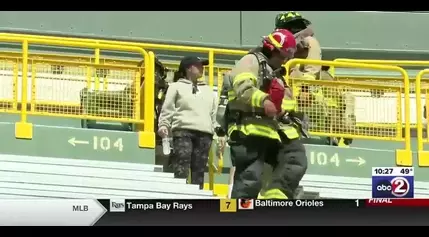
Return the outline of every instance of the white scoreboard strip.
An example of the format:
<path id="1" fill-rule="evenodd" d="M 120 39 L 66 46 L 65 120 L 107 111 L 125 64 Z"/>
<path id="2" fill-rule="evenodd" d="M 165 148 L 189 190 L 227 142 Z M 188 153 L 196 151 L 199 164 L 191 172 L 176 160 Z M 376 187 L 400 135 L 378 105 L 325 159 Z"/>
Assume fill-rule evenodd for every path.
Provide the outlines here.
<path id="1" fill-rule="evenodd" d="M 0 225 L 3 226 L 93 226 L 107 211 L 97 200 L 83 199 L 0 199 Z"/>

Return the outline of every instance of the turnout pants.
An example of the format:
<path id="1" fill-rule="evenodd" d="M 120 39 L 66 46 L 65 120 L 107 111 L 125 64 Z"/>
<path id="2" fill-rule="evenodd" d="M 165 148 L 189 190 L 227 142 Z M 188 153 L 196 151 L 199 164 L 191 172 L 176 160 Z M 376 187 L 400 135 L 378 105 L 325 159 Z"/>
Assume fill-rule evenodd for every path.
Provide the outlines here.
<path id="1" fill-rule="evenodd" d="M 183 178 L 187 179 L 189 175 L 189 170 L 191 173 L 191 183 L 200 185 L 200 189 L 203 189 L 204 183 L 204 175 L 208 160 L 209 152 L 213 138 L 212 134 L 191 130 L 182 129 L 173 131 L 173 153 L 171 157 L 171 162 L 175 178 Z"/>
<path id="2" fill-rule="evenodd" d="M 262 186 L 262 176 L 264 168 L 264 163 L 267 163 L 273 167 L 271 180 L 267 185 L 267 190 L 274 189 L 280 189 L 288 198 L 292 199 L 299 184 L 307 169 L 307 158 L 304 145 L 302 144 L 301 140 L 297 139 L 290 140 L 284 137 L 282 142 L 275 140 L 262 137 L 252 136 L 239 136 L 241 137 L 230 143 L 231 158 L 236 168 L 234 178 L 234 183 L 231 198 L 257 198 Z"/>

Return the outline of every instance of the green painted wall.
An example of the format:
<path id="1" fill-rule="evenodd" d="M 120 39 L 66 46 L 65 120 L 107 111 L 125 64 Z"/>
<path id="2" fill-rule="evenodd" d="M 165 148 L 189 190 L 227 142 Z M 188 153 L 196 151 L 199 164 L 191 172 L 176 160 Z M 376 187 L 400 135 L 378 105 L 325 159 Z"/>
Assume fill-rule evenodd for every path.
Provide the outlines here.
<path id="1" fill-rule="evenodd" d="M 234 48 L 247 48 L 259 43 L 261 36 L 265 35 L 272 30 L 274 17 L 278 12 L 262 11 L 207 11 L 203 12 L 179 11 L 164 12 L 160 11 L 132 11 L 128 12 L 114 11 L 57 12 L 43 11 L 34 12 L 20 11 L 0 11 L 0 31 L 16 31 L 49 34 L 57 34 L 92 37 L 113 38 L 126 40 L 168 42 L 178 44 L 204 45 Z M 327 11 L 303 11 L 302 14 L 313 21 L 316 33 L 325 50 L 325 58 L 341 57 L 349 55 L 355 58 L 372 57 L 381 57 L 398 58 L 409 57 L 422 58 L 429 50 L 426 38 L 429 27 L 426 23 L 429 19 L 429 13 L 385 12 Z"/>
<path id="2" fill-rule="evenodd" d="M 172 11 L 168 12 L 152 11 L 136 11 L 124 12 L 118 11 L 82 12 L 62 12 L 36 11 L 32 12 L 10 11 L 2 11 L 0 15 L 0 27 L 4 29 L 17 29 L 30 30 L 48 33 L 57 33 L 87 35 L 103 37 L 123 37 L 141 40 L 170 40 L 180 43 L 202 43 L 211 45 L 234 46 L 238 47 L 251 45 L 258 43 L 259 37 L 268 33 L 273 27 L 273 19 L 277 12 L 263 11 Z M 331 11 L 303 11 L 302 14 L 313 21 L 318 36 L 326 48 L 355 48 L 409 50 L 427 50 L 428 46 L 424 36 L 429 28 L 425 23 L 429 18 L 429 13 L 378 12 Z"/>
<path id="3" fill-rule="evenodd" d="M 313 22 L 316 33 L 323 46 L 327 48 L 338 49 L 373 49 L 408 50 L 428 50 L 429 46 L 426 42 L 425 37 L 419 37 L 419 33 L 423 36 L 429 29 L 426 23 L 429 19 L 429 14 L 419 13 L 371 12 L 341 11 L 303 11 L 301 13 Z M 268 12 L 264 11 L 250 12 L 245 11 L 242 15 L 242 23 L 243 45 L 251 45 L 258 42 L 257 37 L 266 33 L 272 26 L 276 12 Z"/>

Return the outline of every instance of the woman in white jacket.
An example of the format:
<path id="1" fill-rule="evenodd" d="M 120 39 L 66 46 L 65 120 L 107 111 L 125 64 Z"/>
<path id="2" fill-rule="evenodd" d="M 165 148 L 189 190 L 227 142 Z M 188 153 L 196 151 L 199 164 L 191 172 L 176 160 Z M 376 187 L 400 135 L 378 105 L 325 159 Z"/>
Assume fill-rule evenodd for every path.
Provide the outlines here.
<path id="1" fill-rule="evenodd" d="M 204 184 L 204 174 L 208 159 L 209 151 L 213 138 L 214 128 L 216 124 L 216 112 L 217 106 L 213 91 L 205 82 L 197 80 L 203 76 L 203 66 L 208 65 L 208 61 L 199 59 L 198 57 L 184 57 L 181 62 L 178 70 L 175 74 L 174 82 L 169 86 L 159 119 L 158 132 L 161 137 L 165 137 L 169 136 L 169 131 L 172 131 L 173 143 L 172 166 L 176 178 L 188 178 L 190 169 L 191 173 L 191 183 L 200 185 L 201 190 Z"/>

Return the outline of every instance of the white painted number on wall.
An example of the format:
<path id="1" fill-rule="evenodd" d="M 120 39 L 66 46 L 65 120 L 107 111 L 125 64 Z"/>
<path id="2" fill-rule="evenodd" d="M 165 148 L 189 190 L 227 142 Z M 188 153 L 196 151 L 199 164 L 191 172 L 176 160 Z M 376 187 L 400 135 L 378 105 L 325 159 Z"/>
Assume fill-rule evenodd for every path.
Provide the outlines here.
<path id="1" fill-rule="evenodd" d="M 112 143 L 109 137 L 102 137 L 94 136 L 93 139 L 93 149 L 96 150 L 102 150 L 107 151 L 111 149 L 112 148 L 111 143 Z M 121 152 L 123 151 L 123 147 L 122 138 L 119 138 L 113 142 L 113 148 L 118 150 Z"/>
<path id="2" fill-rule="evenodd" d="M 338 153 L 334 153 L 330 158 L 325 152 L 317 152 L 311 151 L 310 154 L 310 161 L 311 165 L 315 165 L 316 164 L 321 166 L 332 165 L 338 167 L 340 166 L 340 162 L 339 158 Z"/>

